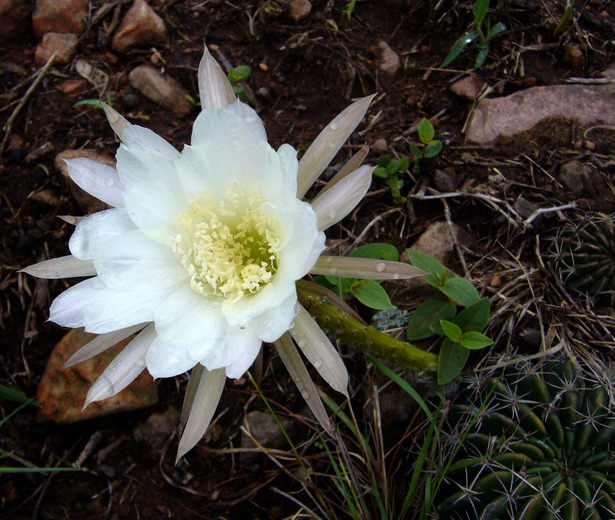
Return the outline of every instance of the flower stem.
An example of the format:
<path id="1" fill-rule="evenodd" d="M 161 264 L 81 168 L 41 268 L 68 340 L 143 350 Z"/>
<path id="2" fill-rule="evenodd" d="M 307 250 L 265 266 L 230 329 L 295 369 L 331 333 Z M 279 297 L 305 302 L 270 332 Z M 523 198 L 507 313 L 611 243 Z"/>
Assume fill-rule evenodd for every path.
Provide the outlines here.
<path id="1" fill-rule="evenodd" d="M 436 355 L 422 350 L 406 342 L 402 341 L 359 322 L 327 302 L 325 298 L 315 296 L 303 291 L 298 291 L 299 301 L 317 322 L 320 327 L 331 337 L 345 341 L 362 351 L 384 360 L 413 371 L 419 378 L 435 379 L 438 362 Z"/>

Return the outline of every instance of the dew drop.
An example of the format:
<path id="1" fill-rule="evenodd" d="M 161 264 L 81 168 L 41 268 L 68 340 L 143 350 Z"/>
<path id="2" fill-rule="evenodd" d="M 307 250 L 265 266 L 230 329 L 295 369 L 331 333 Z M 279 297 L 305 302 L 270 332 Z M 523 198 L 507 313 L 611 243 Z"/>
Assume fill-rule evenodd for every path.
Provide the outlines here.
<path id="1" fill-rule="evenodd" d="M 306 389 L 304 388 L 300 390 L 302 397 L 306 400 L 310 398 L 310 392 Z"/>
<path id="2" fill-rule="evenodd" d="M 114 186 L 115 182 L 112 178 L 107 178 L 105 181 L 105 185 L 108 187 L 110 187 Z"/>
<path id="3" fill-rule="evenodd" d="M 336 217 L 337 213 L 337 211 L 333 209 L 333 210 L 330 211 L 328 215 L 330 219 L 334 219 Z"/>
<path id="4" fill-rule="evenodd" d="M 326 260 L 325 260 L 327 264 L 329 264 L 333 262 L 333 257 L 326 257 Z"/>
<path id="5" fill-rule="evenodd" d="M 257 117 L 256 113 L 250 110 L 251 111 L 246 111 L 244 114 L 244 121 L 248 123 L 250 123 L 254 122 L 257 118 Z"/>
<path id="6" fill-rule="evenodd" d="M 323 363 L 321 359 L 316 359 L 313 363 L 313 367 L 318 370 L 321 366 L 322 368 Z"/>
<path id="7" fill-rule="evenodd" d="M 398 280 L 400 277 L 399 273 L 394 273 L 393 278 L 396 280 Z"/>
<path id="8" fill-rule="evenodd" d="M 386 264 L 383 262 L 381 262 L 377 264 L 376 269 L 379 272 L 383 272 L 385 270 Z"/>
<path id="9" fill-rule="evenodd" d="M 330 125 L 330 129 L 334 131 L 338 129 L 339 125 L 340 124 L 336 121 L 333 121 Z"/>
<path id="10" fill-rule="evenodd" d="M 135 361 L 135 365 L 139 367 L 141 367 L 145 365 L 145 360 L 141 358 Z"/>
<path id="11" fill-rule="evenodd" d="M 335 268 L 330 268 L 330 276 L 335 276 L 337 272 L 337 269 Z"/>
<path id="12" fill-rule="evenodd" d="M 297 341 L 297 345 L 301 348 L 303 349 L 307 345 L 307 341 L 306 340 L 302 338 Z"/>

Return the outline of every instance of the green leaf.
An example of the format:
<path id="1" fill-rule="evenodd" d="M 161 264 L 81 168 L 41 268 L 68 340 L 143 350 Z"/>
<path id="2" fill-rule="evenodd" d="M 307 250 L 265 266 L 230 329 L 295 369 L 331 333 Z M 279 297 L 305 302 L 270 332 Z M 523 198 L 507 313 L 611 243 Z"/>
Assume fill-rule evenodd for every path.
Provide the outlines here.
<path id="1" fill-rule="evenodd" d="M 419 251 L 412 249 L 407 249 L 408 256 L 412 265 L 435 275 L 439 278 L 441 278 L 446 270 L 446 268 L 440 262 L 428 255 Z"/>
<path id="2" fill-rule="evenodd" d="M 488 45 L 487 48 L 483 49 L 480 50 L 477 56 L 475 61 L 474 68 L 477 69 L 481 68 L 484 63 L 485 62 L 488 55 L 488 50 L 489 52 Z"/>
<path id="3" fill-rule="evenodd" d="M 401 166 L 402 161 L 399 159 L 395 159 L 397 160 L 392 160 L 386 167 L 389 173 L 392 174 L 396 174 L 399 170 Z"/>
<path id="4" fill-rule="evenodd" d="M 452 303 L 437 297 L 432 297 L 421 304 L 412 315 L 408 323 L 406 336 L 408 340 L 412 341 L 424 339 L 432 336 L 437 333 L 445 336 L 445 332 L 441 329 L 440 320 L 454 321 L 456 306 Z"/>
<path id="5" fill-rule="evenodd" d="M 426 147 L 423 153 L 424 157 L 426 158 L 430 158 L 434 157 L 439 154 L 442 149 L 442 145 L 441 141 L 437 140 L 432 140 Z"/>
<path id="6" fill-rule="evenodd" d="M 327 288 L 330 289 L 334 289 L 336 286 L 336 284 L 332 284 L 324 275 L 319 275 L 312 278 L 312 282 Z M 336 277 L 331 277 L 334 278 Z"/>
<path id="7" fill-rule="evenodd" d="M 444 285 L 435 285 L 441 292 L 462 306 L 468 307 L 479 300 L 479 294 L 472 284 L 472 283 L 465 279 L 454 276 L 449 276 Z"/>
<path id="8" fill-rule="evenodd" d="M 379 310 L 386 310 L 394 308 L 390 301 L 389 297 L 385 290 L 374 280 L 364 280 L 352 287 L 350 292 L 362 303 L 368 307 Z"/>
<path id="9" fill-rule="evenodd" d="M 251 66 L 239 66 L 229 71 L 227 76 L 231 84 L 231 85 L 235 86 L 239 82 L 247 80 L 251 73 Z"/>
<path id="10" fill-rule="evenodd" d="M 490 311 L 489 299 L 485 297 L 475 303 L 460 312 L 454 320 L 454 323 L 460 327 L 464 333 L 472 331 L 482 332 L 487 325 Z"/>
<path id="11" fill-rule="evenodd" d="M 420 160 L 423 156 L 423 155 L 420 149 L 415 145 L 411 143 L 410 142 L 410 146 L 411 154 L 418 160 Z"/>
<path id="12" fill-rule="evenodd" d="M 18 403 L 23 404 L 28 403 L 32 403 L 35 401 L 29 398 L 24 394 L 16 389 L 10 388 L 0 385 L 0 401 L 9 401 Z"/>
<path id="13" fill-rule="evenodd" d="M 448 65 L 455 59 L 464 51 L 468 44 L 472 43 L 479 35 L 479 32 L 475 30 L 468 33 L 460 37 L 451 49 L 448 54 L 440 65 L 440 68 L 444 68 Z"/>
<path id="14" fill-rule="evenodd" d="M 418 133 L 421 142 L 425 144 L 429 144 L 432 140 L 434 136 L 434 129 L 432 124 L 429 119 L 423 118 L 419 124 Z"/>
<path id="15" fill-rule="evenodd" d="M 491 0 L 477 0 L 475 5 L 474 14 L 474 20 L 477 27 L 481 25 L 487 13 L 490 1 Z"/>
<path id="16" fill-rule="evenodd" d="M 73 106 L 73 107 L 77 107 L 87 105 L 95 106 L 96 107 L 102 109 L 104 108 L 103 105 L 102 101 L 95 99 L 85 99 L 87 100 L 83 100 L 76 102 Z"/>
<path id="17" fill-rule="evenodd" d="M 408 157 L 404 156 L 402 156 L 400 160 L 401 160 L 401 164 L 400 166 L 399 171 L 404 172 L 406 172 L 409 168 L 409 161 Z"/>
<path id="18" fill-rule="evenodd" d="M 387 179 L 390 175 L 388 171 L 385 167 L 379 166 L 373 171 L 373 175 L 386 179 Z"/>
<path id="19" fill-rule="evenodd" d="M 478 332 L 472 331 L 464 333 L 460 341 L 461 345 L 467 349 L 474 350 L 478 350 L 486 347 L 494 343 L 492 340 L 486 336 Z"/>
<path id="20" fill-rule="evenodd" d="M 441 319 L 440 324 L 446 335 L 450 340 L 457 343 L 461 341 L 463 333 L 462 329 L 457 325 L 449 321 Z"/>
<path id="21" fill-rule="evenodd" d="M 441 348 L 438 360 L 438 371 L 437 378 L 439 384 L 445 384 L 453 380 L 462 370 L 469 356 L 469 350 L 447 338 L 446 338 Z"/>
<path id="22" fill-rule="evenodd" d="M 492 27 L 489 31 L 488 34 L 488 38 L 492 38 L 505 31 L 506 31 L 506 25 L 502 23 L 498 23 Z"/>
<path id="23" fill-rule="evenodd" d="M 398 261 L 399 255 L 397 248 L 390 244 L 384 243 L 373 243 L 371 244 L 363 245 L 354 250 L 349 256 L 354 257 L 377 259 L 392 261 Z"/>

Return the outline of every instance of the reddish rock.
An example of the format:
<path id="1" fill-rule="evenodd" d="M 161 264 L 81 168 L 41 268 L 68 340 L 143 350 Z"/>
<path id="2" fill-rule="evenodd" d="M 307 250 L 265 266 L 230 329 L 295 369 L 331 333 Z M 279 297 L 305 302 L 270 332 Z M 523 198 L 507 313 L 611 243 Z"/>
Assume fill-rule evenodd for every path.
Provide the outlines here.
<path id="1" fill-rule="evenodd" d="M 55 89 L 65 94 L 69 95 L 74 94 L 82 90 L 88 85 L 84 79 L 68 79 L 56 85 L 55 84 Z"/>
<path id="2" fill-rule="evenodd" d="M 31 16 L 33 9 L 33 2 L 25 0 L 0 0 L 0 19 L 2 27 L 0 31 L 0 43 L 20 40 L 30 30 L 31 24 Z"/>
<path id="3" fill-rule="evenodd" d="M 463 97 L 469 100 L 473 100 L 478 97 L 485 83 L 482 79 L 474 75 L 469 75 L 453 83 L 450 88 L 453 93 L 461 97 Z"/>
<path id="4" fill-rule="evenodd" d="M 157 385 L 146 370 L 130 385 L 114 397 L 98 402 L 91 403 L 85 410 L 81 411 L 88 391 L 91 386 L 117 354 L 128 344 L 130 338 L 97 356 L 66 369 L 62 368 L 67 359 L 81 347 L 97 336 L 85 333 L 82 329 L 74 329 L 67 334 L 56 346 L 52 352 L 38 389 L 37 396 L 40 406 L 39 419 L 50 420 L 60 423 L 71 423 L 115 413 L 129 411 L 152 406 L 158 402 Z"/>
<path id="5" fill-rule="evenodd" d="M 552 118 L 563 118 L 577 123 L 585 128 L 597 124 L 615 125 L 615 85 L 565 85 L 533 87 L 505 97 L 481 100 L 471 115 L 465 138 L 470 142 L 486 146 L 492 145 L 501 137 L 511 137 L 530 129 L 540 122 Z"/>
<path id="6" fill-rule="evenodd" d="M 42 40 L 38 45 L 36 49 L 35 58 L 36 63 L 43 66 L 50 59 L 54 52 L 58 52 L 53 65 L 66 65 L 70 62 L 75 52 L 78 41 L 76 34 L 66 33 L 59 33 L 49 32 L 44 35 Z"/>
<path id="7" fill-rule="evenodd" d="M 48 32 L 81 34 L 85 27 L 88 13 L 88 0 L 37 0 L 35 9 L 32 18 L 32 23 L 35 35 L 40 39 Z"/>
<path id="8" fill-rule="evenodd" d="M 112 48 L 118 52 L 124 53 L 135 47 L 146 44 L 157 44 L 167 42 L 167 34 L 164 22 L 144 0 L 135 0 L 135 1 L 124 17 L 120 26 L 116 32 L 112 41 Z"/>
<path id="9" fill-rule="evenodd" d="M 160 104 L 172 112 L 179 117 L 185 117 L 191 110 L 192 106 L 186 98 L 187 92 L 179 84 L 176 80 L 168 76 L 164 76 L 156 69 L 148 65 L 141 65 L 133 70 L 129 75 L 129 81 L 132 87 L 139 91 L 153 102 Z"/>
<path id="10" fill-rule="evenodd" d="M 308 0 L 290 0 L 288 10 L 289 17 L 295 22 L 299 22 L 303 20 L 309 16 L 311 12 L 312 8 L 311 2 Z"/>
<path id="11" fill-rule="evenodd" d="M 575 44 L 566 44 L 563 49 L 563 56 L 562 60 L 565 65 L 574 73 L 578 73 L 582 72 L 585 66 L 585 56 L 582 49 L 579 45 Z"/>
<path id="12" fill-rule="evenodd" d="M 63 177 L 69 185 L 73 196 L 82 210 L 88 214 L 108 209 L 108 205 L 94 197 L 83 190 L 70 179 L 65 161 L 66 159 L 87 158 L 110 166 L 115 167 L 116 163 L 114 159 L 90 149 L 73 150 L 69 149 L 57 155 L 54 161 L 54 165 L 57 171 L 61 173 Z"/>

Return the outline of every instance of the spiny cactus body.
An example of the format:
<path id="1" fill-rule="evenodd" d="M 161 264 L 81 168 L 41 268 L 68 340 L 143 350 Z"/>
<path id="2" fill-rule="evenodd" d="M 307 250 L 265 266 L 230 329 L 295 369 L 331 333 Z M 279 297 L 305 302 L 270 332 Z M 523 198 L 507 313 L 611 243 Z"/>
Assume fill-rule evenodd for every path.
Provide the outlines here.
<path id="1" fill-rule="evenodd" d="M 453 404 L 448 413 L 451 447 L 460 446 L 446 472 L 445 480 L 437 500 L 439 518 L 444 520 L 465 519 L 611 520 L 615 518 L 615 461 L 612 455 L 615 448 L 615 415 L 610 407 L 607 391 L 597 383 L 582 378 L 567 364 L 558 364 L 542 370 L 526 366 L 507 371 L 499 378 L 492 377 L 465 393 L 469 400 L 463 404 Z"/>
<path id="2" fill-rule="evenodd" d="M 581 222 L 568 224 L 561 230 L 554 242 L 552 250 L 555 257 L 557 266 L 569 291 L 586 295 L 591 303 L 595 303 L 603 306 L 613 306 L 615 299 L 615 225 L 612 217 L 601 215 L 587 217 Z"/>

